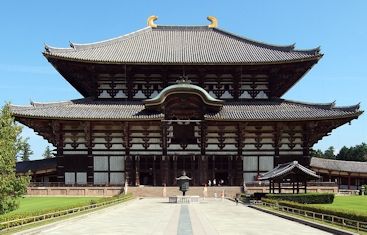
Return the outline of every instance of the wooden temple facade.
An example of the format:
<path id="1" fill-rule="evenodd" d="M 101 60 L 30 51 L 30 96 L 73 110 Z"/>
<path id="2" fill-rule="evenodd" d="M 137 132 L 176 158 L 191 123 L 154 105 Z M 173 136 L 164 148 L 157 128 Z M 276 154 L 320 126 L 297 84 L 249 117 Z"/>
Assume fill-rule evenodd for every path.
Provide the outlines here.
<path id="1" fill-rule="evenodd" d="M 224 185 L 242 185 L 244 181 L 255 181 L 260 174 L 269 171 L 279 164 L 294 161 L 309 166 L 309 152 L 314 144 L 337 127 L 357 118 L 361 113 L 358 105 L 347 107 L 336 107 L 334 103 L 314 104 L 285 100 L 280 97 L 295 84 L 322 56 L 318 48 L 309 50 L 296 50 L 293 46 L 274 46 L 247 39 L 222 30 L 211 24 L 207 26 L 156 26 L 151 19 L 147 28 L 114 39 L 90 44 L 71 44 L 69 48 L 45 47 L 44 55 L 55 68 L 84 98 L 70 101 L 53 103 L 33 103 L 29 106 L 11 106 L 16 120 L 32 128 L 57 148 L 57 180 L 66 184 L 123 185 L 125 181 L 132 185 L 175 185 L 175 179 L 184 169 L 192 180 L 192 185 L 205 185 L 209 180 L 224 181 Z"/>

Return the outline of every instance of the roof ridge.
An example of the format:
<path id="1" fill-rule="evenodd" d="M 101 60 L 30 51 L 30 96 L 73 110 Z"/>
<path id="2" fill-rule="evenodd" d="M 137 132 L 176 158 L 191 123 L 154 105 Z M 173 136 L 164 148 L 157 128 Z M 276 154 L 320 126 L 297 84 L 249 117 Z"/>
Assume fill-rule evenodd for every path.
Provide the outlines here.
<path id="1" fill-rule="evenodd" d="M 273 49 L 281 51 L 286 51 L 291 52 L 289 51 L 294 51 L 295 43 L 294 43 L 287 45 L 281 45 L 271 44 L 261 41 L 248 38 L 244 36 L 239 35 L 228 31 L 221 28 L 213 28 L 212 27 L 213 31 L 217 31 L 240 40 L 242 40 L 255 45 L 256 46 L 262 47 L 270 49 Z"/>
<path id="2" fill-rule="evenodd" d="M 77 51 L 75 50 L 81 51 L 94 48 L 101 47 L 109 45 L 125 40 L 129 39 L 134 36 L 138 35 L 142 33 L 147 32 L 152 29 L 150 26 L 143 28 L 126 34 L 115 37 L 108 39 L 94 42 L 90 43 L 77 43 L 69 42 L 71 47 L 67 48 L 59 48 L 50 46 L 46 44 L 45 45 L 45 49 L 48 54 L 52 51 L 57 52 L 70 52 Z"/>
<path id="3" fill-rule="evenodd" d="M 318 160 L 324 161 L 328 161 L 339 162 L 339 163 L 344 162 L 350 163 L 361 164 L 359 163 L 366 164 L 367 166 L 367 162 L 359 161 L 353 161 L 343 160 L 333 159 L 321 158 L 317 157 L 313 157 L 310 159 L 314 158 Z"/>
<path id="4" fill-rule="evenodd" d="M 323 103 L 315 103 L 309 102 L 299 101 L 288 99 L 283 99 L 284 102 L 289 103 L 302 105 L 311 106 L 322 108 L 326 108 L 330 109 L 335 108 L 335 99 L 333 102 Z"/>

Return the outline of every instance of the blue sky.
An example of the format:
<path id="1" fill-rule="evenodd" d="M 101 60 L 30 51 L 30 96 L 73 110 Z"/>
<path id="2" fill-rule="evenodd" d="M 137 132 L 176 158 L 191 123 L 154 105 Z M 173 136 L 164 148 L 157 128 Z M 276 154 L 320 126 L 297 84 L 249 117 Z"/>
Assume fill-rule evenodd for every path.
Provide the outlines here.
<path id="1" fill-rule="evenodd" d="M 155 23 L 163 25 L 207 25 L 206 16 L 213 15 L 219 19 L 219 27 L 231 32 L 257 40 L 280 45 L 295 43 L 297 48 L 313 48 L 320 45 L 324 58 L 282 98 L 310 102 L 331 102 L 336 100 L 337 105 L 350 105 L 361 102 L 361 109 L 366 110 L 367 101 L 367 1 L 308 0 L 304 1 L 202 1 L 194 0 L 178 1 L 168 0 L 146 1 L 53 1 L 2 1 L 0 8 L 0 52 L 0 103 L 7 101 L 17 104 L 27 104 L 31 101 L 38 101 L 42 102 L 68 100 L 82 97 L 56 71 L 42 55 L 44 43 L 54 46 L 67 47 L 70 42 L 87 43 L 107 39 L 128 33 L 145 27 L 147 16 L 156 15 L 160 18 Z M 338 149 L 345 145 L 349 146 L 367 142 L 367 119 L 367 114 L 333 131 L 330 136 L 324 138 L 314 147 L 324 149 L 331 145 Z M 47 144 L 41 137 L 35 135 L 32 130 L 25 128 L 22 135 L 30 137 L 30 143 L 34 153 L 32 159 L 40 158 Z"/>

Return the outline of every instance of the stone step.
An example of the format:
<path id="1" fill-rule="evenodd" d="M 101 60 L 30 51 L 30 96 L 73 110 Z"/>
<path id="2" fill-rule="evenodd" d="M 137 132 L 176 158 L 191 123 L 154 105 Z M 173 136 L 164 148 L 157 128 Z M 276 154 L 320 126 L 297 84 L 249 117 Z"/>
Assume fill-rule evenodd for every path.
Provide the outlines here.
<path id="1" fill-rule="evenodd" d="M 229 197 L 234 198 L 237 193 L 241 193 L 242 187 L 238 186 L 234 186 L 228 187 L 230 186 L 212 187 L 206 187 L 206 194 L 204 191 L 204 187 L 191 186 L 185 194 L 189 196 L 212 197 L 221 197 L 224 192 L 224 197 Z M 166 187 L 164 190 L 164 187 L 142 186 L 137 187 L 130 186 L 127 191 L 131 193 L 137 197 L 167 197 L 171 196 L 182 195 L 177 186 L 171 187 Z"/>

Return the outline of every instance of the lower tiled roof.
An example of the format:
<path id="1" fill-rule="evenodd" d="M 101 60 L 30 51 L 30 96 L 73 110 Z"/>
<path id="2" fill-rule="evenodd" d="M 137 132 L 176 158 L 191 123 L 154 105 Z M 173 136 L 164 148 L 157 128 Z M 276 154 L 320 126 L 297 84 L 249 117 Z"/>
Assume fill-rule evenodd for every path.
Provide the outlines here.
<path id="1" fill-rule="evenodd" d="M 318 169 L 322 169 L 341 172 L 360 173 L 367 173 L 367 162 L 347 161 L 339 160 L 325 159 L 313 157 L 310 164 L 311 168 Z"/>
<path id="2" fill-rule="evenodd" d="M 328 104 L 310 104 L 284 100 L 282 99 L 271 100 L 245 101 L 234 103 L 225 103 L 219 112 L 205 114 L 205 119 L 209 120 L 268 121 L 303 120 L 333 119 L 338 118 L 356 118 L 363 112 L 359 110 L 359 105 L 347 107 L 335 107 L 334 103 Z M 28 106 L 18 106 L 12 105 L 11 110 L 15 117 L 22 117 L 51 119 L 102 120 L 135 120 L 139 119 L 152 120 L 159 120 L 164 119 L 164 115 L 158 112 L 145 109 L 143 103 L 138 101 L 112 101 L 94 100 L 89 98 L 75 100 L 55 103 L 33 103 Z"/>

